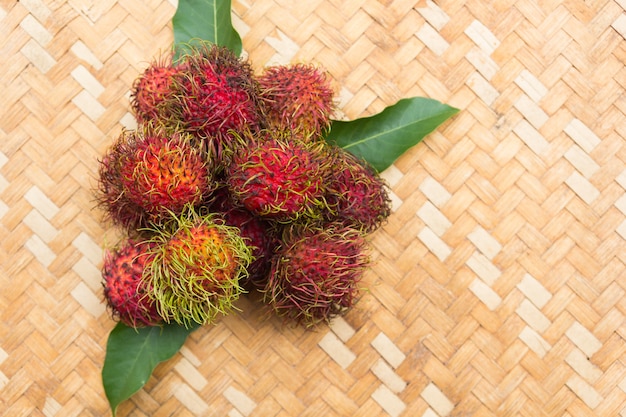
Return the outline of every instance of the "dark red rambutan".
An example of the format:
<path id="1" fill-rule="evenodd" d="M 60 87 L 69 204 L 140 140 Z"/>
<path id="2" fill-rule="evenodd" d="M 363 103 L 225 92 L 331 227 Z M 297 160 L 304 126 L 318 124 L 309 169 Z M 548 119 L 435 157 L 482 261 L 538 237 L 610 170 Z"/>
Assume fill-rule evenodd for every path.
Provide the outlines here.
<path id="1" fill-rule="evenodd" d="M 289 65 L 279 65 L 266 68 L 263 74 L 259 75 L 259 84 L 269 126 L 276 129 L 297 132 L 302 136 L 306 137 L 312 134 L 316 136 L 320 134 L 330 126 L 331 118 L 335 108 L 334 99 L 334 93 L 328 73 L 319 67 L 303 64 L 293 64 Z"/>
<path id="2" fill-rule="evenodd" d="M 247 274 L 247 268 L 251 260 L 251 250 L 246 244 L 236 227 L 228 226 L 211 214 L 201 214 L 191 208 L 179 216 L 173 218 L 161 228 L 155 229 L 152 241 L 155 245 L 153 260 L 148 266 L 151 283 L 151 297 L 156 300 L 158 311 L 165 321 L 169 322 L 173 321 L 188 326 L 193 323 L 204 324 L 212 322 L 220 312 L 224 314 L 232 309 L 242 290 L 238 282 Z"/>
<path id="3" fill-rule="evenodd" d="M 327 150 L 325 143 L 308 143 L 290 139 L 286 136 L 275 132 L 263 131 L 236 152 L 230 165 L 227 170 L 227 183 L 234 200 L 256 215 L 279 221 L 288 222 L 302 217 L 313 218 L 319 217 L 325 203 L 323 199 L 325 179 L 329 173 Z"/>
<path id="4" fill-rule="evenodd" d="M 141 243 L 130 240 L 116 250 L 106 252 L 102 271 L 104 292 L 104 296 L 113 318 L 133 328 L 156 325 L 162 322 L 155 305 L 148 295 L 147 282 L 144 277 L 145 265 L 151 262 L 151 245 L 147 243 Z"/>
<path id="5" fill-rule="evenodd" d="M 329 224 L 321 226 L 298 228 L 289 231 L 272 260 L 269 278 L 264 291 L 264 300 L 277 314 L 295 322 L 310 327 L 323 322 L 329 322 L 333 317 L 343 314 L 353 306 L 357 299 L 359 291 L 358 284 L 369 261 L 369 256 L 365 251 L 366 240 L 359 231 L 337 224 Z"/>
<path id="6" fill-rule="evenodd" d="M 182 57 L 182 64 L 185 69 L 176 75 L 173 82 L 175 91 L 173 99 L 166 101 L 165 106 L 168 117 L 167 123 L 181 127 L 203 140 L 211 158 L 217 161 L 227 158 L 233 144 L 231 130 L 255 129 L 263 123 L 259 103 L 258 83 L 254 77 L 251 65 L 227 48 L 207 43 L 191 46 L 188 53 Z"/>
<path id="7" fill-rule="evenodd" d="M 237 227 L 240 231 L 241 235 L 252 250 L 252 255 L 254 259 L 248 267 L 248 275 L 242 284 L 243 287 L 248 290 L 257 289 L 262 289 L 267 281 L 267 275 L 269 268 L 269 261 L 272 255 L 277 242 L 273 227 L 269 222 L 260 217 L 255 215 L 245 208 L 234 202 L 230 196 L 227 187 L 222 187 L 214 195 L 213 201 L 209 208 L 211 212 L 218 214 L 224 219 L 226 225 Z"/>
<path id="8" fill-rule="evenodd" d="M 173 91 L 172 83 L 174 75 L 180 71 L 181 67 L 173 65 L 171 55 L 162 59 L 153 61 L 133 83 L 131 91 L 131 107 L 136 118 L 139 123 L 151 122 L 156 123 L 163 117 L 162 110 L 160 110 L 162 103 L 171 98 Z"/>
<path id="9" fill-rule="evenodd" d="M 367 162 L 355 156 L 342 148 L 334 148 L 333 157 L 333 174 L 326 186 L 326 201 L 331 210 L 326 212 L 328 219 L 334 220 L 368 233 L 378 228 L 391 215 L 391 201 L 388 194 L 386 183 Z"/>
<path id="10" fill-rule="evenodd" d="M 172 213 L 180 213 L 187 204 L 198 205 L 215 187 L 214 183 L 202 151 L 193 145 L 189 135 L 180 132 L 168 133 L 161 128 L 156 129 L 145 126 L 135 131 L 124 131 L 102 161 L 100 171 L 100 196 L 99 201 L 114 221 L 128 227 L 143 227 L 149 222 L 159 223 Z"/>

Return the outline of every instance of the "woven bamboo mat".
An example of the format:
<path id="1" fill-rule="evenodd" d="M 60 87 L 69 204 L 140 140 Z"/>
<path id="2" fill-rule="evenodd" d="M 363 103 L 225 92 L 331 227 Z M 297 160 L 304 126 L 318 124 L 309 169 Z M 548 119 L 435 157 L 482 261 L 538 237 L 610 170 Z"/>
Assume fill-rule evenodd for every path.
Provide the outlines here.
<path id="1" fill-rule="evenodd" d="M 626 416 L 626 27 L 625 0 L 430 0 L 234 0 L 234 21 L 253 65 L 308 61 L 324 64 L 336 81 L 345 118 L 374 114 L 403 97 L 428 96 L 460 108 L 461 112 L 383 173 L 393 189 L 394 213 L 387 225 L 371 237 L 375 264 L 364 279 L 371 289 L 348 316 L 314 332 L 282 327 L 279 322 L 263 320 L 259 305 L 244 298 L 238 306 L 243 310 L 193 334 L 178 355 L 159 366 L 145 388 L 118 409 L 121 416 Z M 100 285 L 101 249 L 117 239 L 114 232 L 104 227 L 92 198 L 98 159 L 123 126 L 133 127 L 127 96 L 131 83 L 151 59 L 170 46 L 174 2 L 155 0 L 0 0 L 0 14 L 0 414 L 7 416 L 106 416 L 109 412 L 99 376 L 108 334 L 114 324 L 105 312 Z"/>

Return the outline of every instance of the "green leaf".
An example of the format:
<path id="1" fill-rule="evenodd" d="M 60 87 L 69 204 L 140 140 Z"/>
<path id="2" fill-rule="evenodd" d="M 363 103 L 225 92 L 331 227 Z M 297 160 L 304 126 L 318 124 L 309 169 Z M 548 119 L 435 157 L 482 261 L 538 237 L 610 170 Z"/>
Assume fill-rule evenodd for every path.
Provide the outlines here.
<path id="1" fill-rule="evenodd" d="M 188 50 L 188 46 L 203 41 L 208 41 L 214 44 L 228 48 L 239 56 L 242 50 L 242 42 L 239 35 L 232 25 L 231 12 L 231 0 L 179 0 L 177 8 L 172 20 L 174 35 L 175 54 L 177 59 Z"/>
<path id="2" fill-rule="evenodd" d="M 170 358 L 181 348 L 187 337 L 197 326 L 188 329 L 182 326 L 170 324 L 161 327 L 157 326 L 134 329 L 119 322 L 109 335 L 102 373 L 103 386 L 114 417 L 118 405 L 130 397 L 144 386 L 157 364 Z"/>
<path id="3" fill-rule="evenodd" d="M 366 160 L 379 172 L 387 168 L 400 156 L 407 150 L 418 143 L 459 110 L 435 100 L 421 97 L 415 97 L 401 100 L 375 115 L 350 121 L 333 121 L 326 140 L 337 145 Z"/>

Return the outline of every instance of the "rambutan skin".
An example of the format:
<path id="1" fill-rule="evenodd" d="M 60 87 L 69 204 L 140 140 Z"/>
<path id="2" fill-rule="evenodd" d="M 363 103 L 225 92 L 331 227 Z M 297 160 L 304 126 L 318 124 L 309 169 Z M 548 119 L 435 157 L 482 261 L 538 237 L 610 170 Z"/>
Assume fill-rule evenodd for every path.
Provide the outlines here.
<path id="1" fill-rule="evenodd" d="M 388 194 L 386 183 L 367 162 L 341 148 L 333 147 L 333 170 L 334 174 L 329 180 L 326 187 L 326 201 L 330 209 L 326 213 L 326 219 L 338 221 L 344 224 L 358 229 L 366 233 L 371 233 L 382 225 L 391 214 L 391 201 Z"/>
<path id="2" fill-rule="evenodd" d="M 144 277 L 145 266 L 151 262 L 151 245 L 147 243 L 137 242 L 130 240 L 118 249 L 106 252 L 102 269 L 104 296 L 113 318 L 133 328 L 158 325 L 163 321 L 158 313 L 155 305 L 148 295 L 147 282 Z"/>
<path id="3" fill-rule="evenodd" d="M 325 207 L 324 194 L 325 179 L 329 174 L 329 169 L 325 143 L 306 143 L 276 135 L 272 132 L 262 132 L 255 140 L 251 140 L 248 145 L 239 149 L 227 170 L 228 175 L 226 180 L 234 199 L 255 215 L 281 222 L 290 222 L 301 217 L 310 218 L 317 218 Z"/>
<path id="4" fill-rule="evenodd" d="M 366 251 L 366 242 L 363 234 L 356 230 L 339 224 L 327 224 L 322 226 L 307 226 L 290 230 L 272 260 L 269 278 L 264 291 L 264 301 L 280 316 L 297 324 L 302 324 L 308 327 L 330 322 L 332 318 L 343 314 L 351 308 L 358 298 L 360 281 L 364 270 L 369 264 L 370 258 Z"/>
<path id="5" fill-rule="evenodd" d="M 269 126 L 275 129 L 297 132 L 304 137 L 316 137 L 329 128 L 335 108 L 334 97 L 334 92 L 328 73 L 315 65 L 300 64 L 282 65 L 267 67 L 263 73 L 258 77 L 263 101 Z"/>
<path id="6" fill-rule="evenodd" d="M 171 219 L 164 227 L 154 230 L 154 236 L 151 240 L 155 245 L 153 261 L 147 266 L 151 277 L 151 296 L 157 304 L 157 309 L 166 322 L 174 321 L 187 327 L 193 323 L 204 324 L 213 322 L 219 314 L 225 314 L 233 308 L 233 302 L 237 300 L 242 290 L 238 282 L 247 276 L 247 269 L 252 259 L 251 249 L 247 246 L 238 229 L 224 224 L 219 218 L 212 214 L 199 213 L 190 208 L 181 215 Z"/>

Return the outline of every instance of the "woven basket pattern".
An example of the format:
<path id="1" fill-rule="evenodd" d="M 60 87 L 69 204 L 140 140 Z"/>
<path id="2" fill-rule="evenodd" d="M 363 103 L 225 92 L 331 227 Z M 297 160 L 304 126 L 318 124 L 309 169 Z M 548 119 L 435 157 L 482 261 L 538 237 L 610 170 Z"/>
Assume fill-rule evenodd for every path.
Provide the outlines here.
<path id="1" fill-rule="evenodd" d="M 337 88 L 342 118 L 351 119 L 374 114 L 404 97 L 425 96 L 450 104 L 462 110 L 382 173 L 390 185 L 395 211 L 387 224 L 371 236 L 373 265 L 363 278 L 368 288 L 354 310 L 330 326 L 311 331 L 283 326 L 279 320 L 267 319 L 260 305 L 244 297 L 237 306 L 242 310 L 192 334 L 178 355 L 159 365 L 145 387 L 119 408 L 118 416 L 371 416 L 626 416 L 626 1 L 622 0 L 310 0 L 234 0 L 233 20 L 252 66 L 312 61 L 328 69 Z M 120 234 L 103 223 L 93 197 L 99 159 L 123 128 L 135 127 L 128 100 L 131 84 L 148 63 L 171 46 L 175 1 L 147 0 L 0 0 L 0 92 L 0 414 L 8 416 L 109 416 L 100 374 L 108 334 L 114 325 L 104 306 L 100 280 L 103 249 L 117 242 Z"/>

